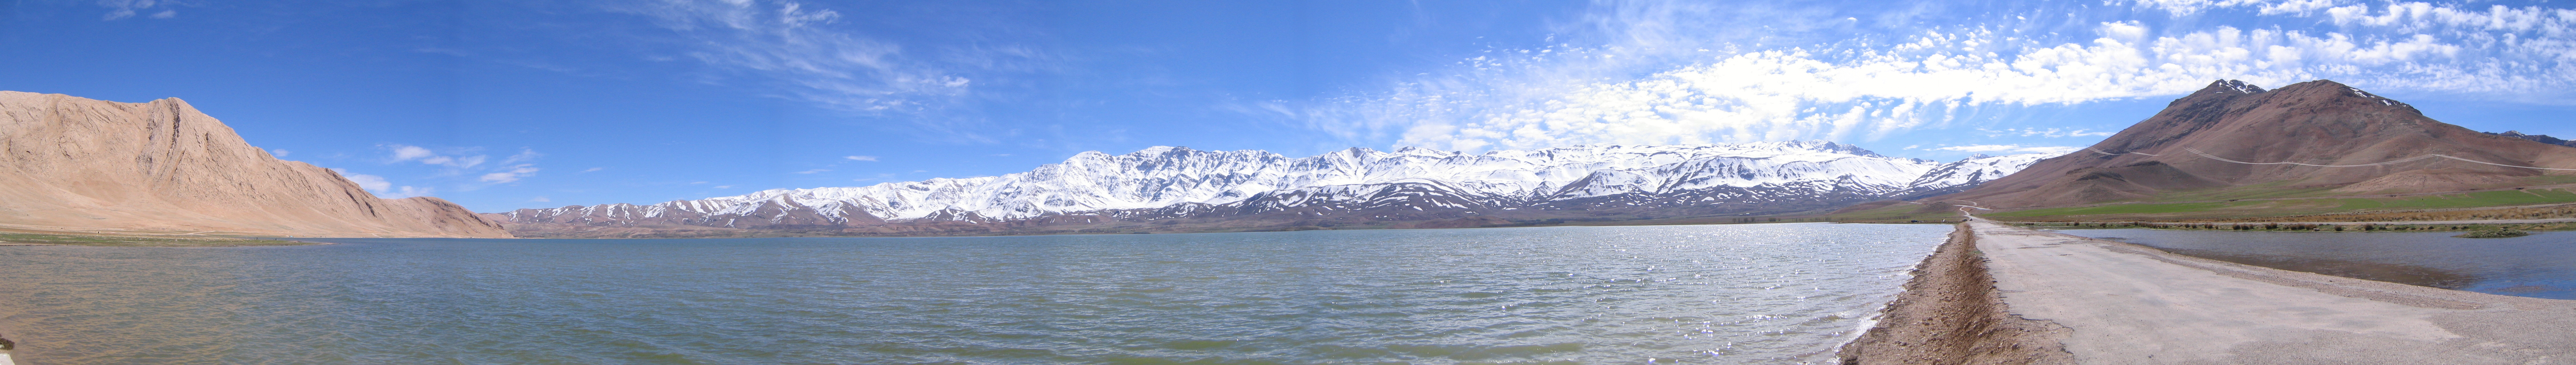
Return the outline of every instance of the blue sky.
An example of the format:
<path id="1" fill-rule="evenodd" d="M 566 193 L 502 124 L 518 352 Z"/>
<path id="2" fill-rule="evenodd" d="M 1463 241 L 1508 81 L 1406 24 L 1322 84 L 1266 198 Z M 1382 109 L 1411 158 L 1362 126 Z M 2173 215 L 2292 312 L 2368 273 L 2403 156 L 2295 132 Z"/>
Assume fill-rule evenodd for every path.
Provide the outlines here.
<path id="1" fill-rule="evenodd" d="M 1123 2 L 666 0 L 660 1 L 344 1 L 104 0 L 1 3 L 0 89 L 134 102 L 177 96 L 238 129 L 250 142 L 290 159 L 340 169 L 382 196 L 436 195 L 481 211 L 727 196 L 763 189 L 837 186 L 1018 172 L 1083 151 L 1122 153 L 1156 145 L 1267 150 L 1298 157 L 1348 147 L 1418 146 L 1469 151 L 1606 143 L 1641 144 L 1830 139 L 1898 156 L 1953 160 L 1977 153 L 2059 150 L 2093 143 L 2217 78 L 2242 79 L 2270 87 L 2325 77 L 2412 103 L 2437 119 L 2481 130 L 2575 135 L 2576 5 L 2562 2 L 2452 2 L 2192 0 L 2035 2 L 1269 1 L 1127 1 Z"/>

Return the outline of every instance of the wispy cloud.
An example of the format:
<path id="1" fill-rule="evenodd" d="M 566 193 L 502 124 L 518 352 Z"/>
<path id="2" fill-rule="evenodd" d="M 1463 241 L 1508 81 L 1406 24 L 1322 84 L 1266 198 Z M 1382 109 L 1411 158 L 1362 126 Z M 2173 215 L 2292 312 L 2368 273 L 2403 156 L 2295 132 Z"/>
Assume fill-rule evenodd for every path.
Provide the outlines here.
<path id="1" fill-rule="evenodd" d="M 175 0 L 97 0 L 97 4 L 110 10 L 102 16 L 102 20 L 115 20 L 133 17 L 144 12 L 150 12 L 148 17 L 156 19 L 167 19 L 175 17 L 177 13 L 173 7 L 187 5 L 191 5 L 187 2 Z M 161 11 L 154 12 L 155 8 Z"/>
<path id="2" fill-rule="evenodd" d="M 861 161 L 872 162 L 879 161 L 879 157 L 875 156 L 853 155 L 855 156 L 845 156 L 844 158 L 848 160 L 855 161 Z"/>
<path id="3" fill-rule="evenodd" d="M 2474 93 L 2542 100 L 2576 91 L 2576 10 L 2507 7 L 2459 8 L 2439 4 L 2213 0 L 2134 2 L 2133 6 L 2165 10 L 2174 17 L 2232 11 L 2264 20 L 2239 26 L 2167 19 L 2100 20 L 2088 17 L 1987 21 L 1890 31 L 1883 36 L 1798 41 L 1802 28 L 1860 27 L 1862 19 L 1751 7 L 1754 14 L 1779 20 L 1746 23 L 1784 28 L 1730 33 L 1739 9 L 1703 4 L 1644 1 L 1602 1 L 1561 33 L 1574 41 L 1546 48 L 1497 50 L 1463 60 L 1448 70 L 1395 80 L 1383 91 L 1310 105 L 1277 102 L 1241 109 L 1298 120 L 1357 143 L 1383 142 L 1458 150 L 1543 147 L 1596 143 L 1703 143 L 1801 139 L 1872 140 L 1896 133 L 1957 123 L 1961 113 L 1982 108 L 2082 103 L 2184 94 L 2217 79 L 2241 79 L 2270 87 L 2326 77 L 2371 89 Z M 2013 130 L 2028 136 L 2090 136 L 2106 132 Z M 2029 25 L 2049 22 L 2086 24 L 2067 33 Z M 1742 38 L 1741 34 L 1779 35 L 1776 39 Z"/>
<path id="4" fill-rule="evenodd" d="M 522 152 L 513 155 L 502 160 L 500 164 L 509 164 L 532 161 L 544 155 L 535 152 L 533 149 L 524 149 L 523 147 Z"/>
<path id="5" fill-rule="evenodd" d="M 812 169 L 804 171 L 794 172 L 796 174 L 811 174 L 823 172 L 833 171 L 829 169 Z"/>
<path id="6" fill-rule="evenodd" d="M 461 182 L 455 187 L 460 191 L 470 191 L 496 184 L 504 184 L 517 182 L 542 170 L 534 162 L 545 155 L 532 149 L 522 148 L 520 152 L 500 159 L 500 163 L 486 164 L 492 157 L 476 152 L 484 149 L 479 147 L 445 148 L 434 148 L 401 144 L 386 144 L 380 146 L 389 152 L 384 162 L 391 164 L 401 164 L 416 163 L 433 166 L 439 171 L 436 176 L 444 178 L 471 176 L 474 180 Z M 596 171 L 601 168 L 593 168 L 583 172 Z"/>
<path id="7" fill-rule="evenodd" d="M 867 34 L 843 13 L 825 6 L 795 1 L 761 0 L 662 0 L 611 8 L 617 11 L 646 16 L 683 37 L 690 49 L 684 57 L 772 84 L 780 97 L 808 102 L 820 107 L 865 115 L 914 115 L 943 112 L 972 98 L 983 74 L 1007 74 L 1048 67 L 1043 53 L 1029 46 L 973 41 L 913 46 L 883 36 Z M 907 118 L 923 129 L 978 139 L 971 130 L 976 118 Z"/>
<path id="8" fill-rule="evenodd" d="M 488 160 L 488 156 L 479 154 L 466 155 L 456 154 L 443 154 L 424 147 L 397 144 L 385 145 L 391 150 L 390 162 L 398 163 L 405 162 L 417 162 L 425 164 L 442 166 L 459 169 L 476 167 Z M 473 149 L 461 149 L 458 151 L 470 151 Z"/>
<path id="9" fill-rule="evenodd" d="M 432 189 L 409 186 L 398 186 L 381 176 L 362 174 L 355 174 L 343 169 L 331 169 L 379 198 L 393 199 L 432 195 Z"/>
<path id="10" fill-rule="evenodd" d="M 390 188 L 393 186 L 390 182 L 379 176 L 360 174 L 354 174 L 341 170 L 342 174 L 350 180 L 364 189 L 374 191 L 382 191 Z"/>
<path id="11" fill-rule="evenodd" d="M 529 164 L 512 165 L 508 170 L 483 174 L 479 179 L 480 181 L 494 183 L 506 183 L 515 182 L 541 170 Z"/>
<path id="12" fill-rule="evenodd" d="M 2061 154 L 2073 152 L 2079 149 L 2078 147 L 2060 146 L 2032 146 L 2010 145 L 1972 145 L 1968 146 L 1954 146 L 1931 148 L 1931 150 L 1937 150 L 1971 152 L 2009 152 L 2032 153 L 2052 153 Z"/>

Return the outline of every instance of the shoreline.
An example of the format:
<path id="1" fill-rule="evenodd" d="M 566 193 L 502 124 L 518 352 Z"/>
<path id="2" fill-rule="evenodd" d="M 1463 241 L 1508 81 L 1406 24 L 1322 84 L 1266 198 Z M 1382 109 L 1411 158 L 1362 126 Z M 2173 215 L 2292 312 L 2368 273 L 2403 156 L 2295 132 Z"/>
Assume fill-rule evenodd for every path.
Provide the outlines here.
<path id="1" fill-rule="evenodd" d="M 2576 301 L 2494 295 L 2265 268 L 2173 254 L 2145 246 L 2081 237 L 1979 220 L 1961 224 L 1951 240 L 1917 269 L 1917 277 L 1885 311 L 1878 327 L 1842 348 L 1845 364 L 1912 363 L 2005 363 L 1963 348 L 2018 340 L 1973 326 L 1975 321 L 2013 317 L 2062 327 L 2064 335 L 2048 341 L 2068 356 L 2021 363 L 2428 363 L 2477 364 L 2576 363 L 2576 323 Z M 1992 298 L 1987 306 L 1961 299 Z M 1941 338 L 1937 334 L 1966 334 L 1963 339 Z"/>
<path id="2" fill-rule="evenodd" d="M 2242 223 L 2188 222 L 2061 222 L 1994 221 L 1998 223 L 2029 227 L 2050 227 L 2074 229 L 2144 229 L 2265 232 L 2347 232 L 2358 233 L 2381 232 L 2450 232 L 2473 231 L 2491 228 L 2505 228 L 2529 231 L 2565 231 L 2576 230 L 2576 222 L 2562 222 L 2550 220 L 2547 222 L 2491 221 L 2438 221 L 2342 222 L 2264 222 Z"/>
<path id="3" fill-rule="evenodd" d="M 1877 324 L 1838 348 L 1837 355 L 1843 364 L 1973 363 L 1986 364 L 2061 364 L 2074 362 L 2060 343 L 2069 332 L 2066 328 L 2047 321 L 2028 320 L 2012 316 L 1985 267 L 1984 259 L 1975 246 L 1976 236 L 1962 223 L 1937 250 L 1910 272 L 1912 276 L 1901 292 L 1873 320 Z"/>

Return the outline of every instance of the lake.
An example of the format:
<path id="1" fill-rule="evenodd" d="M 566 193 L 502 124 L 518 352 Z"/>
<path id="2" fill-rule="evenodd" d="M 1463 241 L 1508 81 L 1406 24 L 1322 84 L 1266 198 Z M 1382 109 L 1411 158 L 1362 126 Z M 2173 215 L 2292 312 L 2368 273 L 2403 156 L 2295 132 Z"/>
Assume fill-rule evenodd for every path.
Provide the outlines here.
<path id="1" fill-rule="evenodd" d="M 2454 238 L 2461 232 L 2262 232 L 2136 229 L 2062 229 L 2061 233 L 2116 240 L 2154 247 L 2179 254 L 2281 269 L 2503 295 L 2556 299 L 2576 299 L 2576 232 L 2539 232 L 2529 236 L 2510 238 Z"/>
<path id="2" fill-rule="evenodd" d="M 1909 269 L 1941 242 L 1951 225 L 1779 224 L 928 238 L 789 238 L 654 240 L 410 239 L 316 239 L 332 245 L 212 248 L 0 247 L 0 333 L 18 342 L 21 364 L 310 363 L 745 364 L 749 363 L 998 364 L 1337 363 L 1823 363 L 1898 291 Z"/>

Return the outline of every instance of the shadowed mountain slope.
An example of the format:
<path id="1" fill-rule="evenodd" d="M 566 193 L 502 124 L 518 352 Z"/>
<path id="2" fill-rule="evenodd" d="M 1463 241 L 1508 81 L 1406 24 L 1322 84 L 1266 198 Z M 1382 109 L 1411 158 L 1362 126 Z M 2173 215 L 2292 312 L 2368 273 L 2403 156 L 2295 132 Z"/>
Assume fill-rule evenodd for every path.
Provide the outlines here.
<path id="1" fill-rule="evenodd" d="M 1963 192 L 1926 200 L 2003 209 L 2064 206 L 2127 200 L 2151 200 L 2184 191 L 2214 199 L 2269 192 L 2315 190 L 2314 195 L 2405 194 L 2545 184 L 2576 173 L 2576 169 L 2576 149 L 2475 131 L 2429 119 L 2410 105 L 2327 80 L 2298 83 L 2270 91 L 2235 80 L 2223 80 L 2173 102 L 2159 113 L 2083 151 L 2036 162 L 2026 169 Z"/>
<path id="2" fill-rule="evenodd" d="M 430 197 L 379 199 L 331 170 L 300 162 L 278 160 L 262 149 L 250 145 L 229 127 L 176 98 L 140 103 L 121 103 L 50 94 L 0 91 L 0 223 L 22 229 L 363 237 L 509 237 L 502 227 L 450 202 Z"/>

